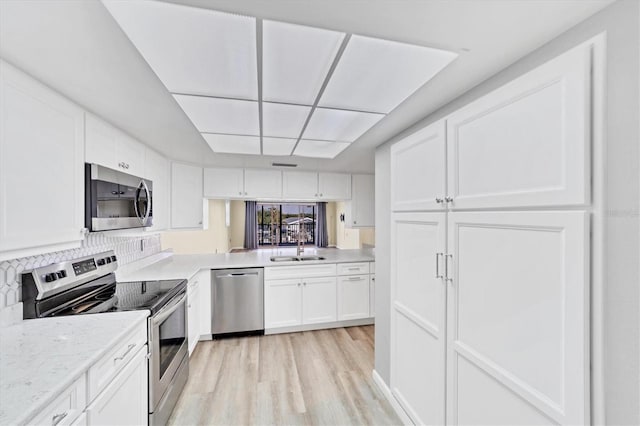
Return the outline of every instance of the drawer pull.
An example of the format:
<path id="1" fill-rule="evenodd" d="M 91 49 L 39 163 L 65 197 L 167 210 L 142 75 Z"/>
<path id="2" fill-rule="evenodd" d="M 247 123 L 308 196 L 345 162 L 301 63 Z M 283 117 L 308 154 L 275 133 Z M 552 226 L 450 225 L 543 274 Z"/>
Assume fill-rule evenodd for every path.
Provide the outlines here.
<path id="1" fill-rule="evenodd" d="M 347 269 L 351 271 L 357 271 L 361 269 L 358 267 L 351 267 Z"/>
<path id="2" fill-rule="evenodd" d="M 347 281 L 360 281 L 364 279 L 361 277 L 351 277 L 347 279 L 349 280 Z"/>
<path id="3" fill-rule="evenodd" d="M 129 344 L 127 350 L 121 356 L 114 358 L 114 363 L 122 360 L 127 356 L 136 345 L 137 344 Z"/>
<path id="4" fill-rule="evenodd" d="M 62 412 L 64 413 L 57 414 L 53 416 L 52 421 L 52 426 L 55 426 L 59 424 L 68 414 L 68 412 Z"/>

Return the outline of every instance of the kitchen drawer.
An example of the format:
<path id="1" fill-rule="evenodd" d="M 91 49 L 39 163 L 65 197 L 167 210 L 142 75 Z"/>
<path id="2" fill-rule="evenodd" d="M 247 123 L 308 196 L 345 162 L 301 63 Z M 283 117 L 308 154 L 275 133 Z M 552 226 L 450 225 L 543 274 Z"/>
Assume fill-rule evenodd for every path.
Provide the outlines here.
<path id="1" fill-rule="evenodd" d="M 369 273 L 371 274 L 375 274 L 375 262 L 369 262 Z"/>
<path id="2" fill-rule="evenodd" d="M 147 342 L 147 326 L 145 322 L 120 341 L 104 356 L 89 369 L 88 374 L 88 402 L 93 401 L 112 380 L 128 363 L 135 355 Z"/>
<path id="3" fill-rule="evenodd" d="M 86 377 L 84 374 L 60 394 L 54 401 L 45 408 L 32 420 L 26 423 L 37 425 L 58 425 L 56 426 L 71 425 L 82 413 L 86 405 Z"/>
<path id="4" fill-rule="evenodd" d="M 360 275 L 369 273 L 369 262 L 362 262 L 360 263 L 342 263 L 337 265 L 337 275 Z"/>
<path id="5" fill-rule="evenodd" d="M 312 264 L 314 265 L 293 266 L 269 267 L 264 269 L 264 276 L 265 280 L 282 279 L 309 277 L 319 277 L 336 276 L 336 264 Z"/>

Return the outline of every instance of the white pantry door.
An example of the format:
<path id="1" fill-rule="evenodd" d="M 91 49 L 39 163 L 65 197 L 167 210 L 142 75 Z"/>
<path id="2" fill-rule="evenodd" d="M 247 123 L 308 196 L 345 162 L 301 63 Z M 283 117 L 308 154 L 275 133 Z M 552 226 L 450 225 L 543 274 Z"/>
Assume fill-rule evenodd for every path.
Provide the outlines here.
<path id="1" fill-rule="evenodd" d="M 396 213 L 392 215 L 391 280 L 391 391 L 415 424 L 443 425 L 445 420 L 446 286 L 443 277 L 443 257 L 446 247 L 446 213 Z"/>
<path id="2" fill-rule="evenodd" d="M 558 212 L 453 212 L 448 215 L 448 248 L 453 257 L 449 262 L 449 276 L 454 279 L 448 284 L 447 423 L 454 425 L 589 425 L 589 227 L 588 214 L 580 211 Z"/>
<path id="3" fill-rule="evenodd" d="M 426 127 L 408 136 L 391 147 L 391 187 L 392 211 L 408 211 L 443 210 L 447 206 L 444 202 L 446 191 L 445 121 L 441 120 Z"/>

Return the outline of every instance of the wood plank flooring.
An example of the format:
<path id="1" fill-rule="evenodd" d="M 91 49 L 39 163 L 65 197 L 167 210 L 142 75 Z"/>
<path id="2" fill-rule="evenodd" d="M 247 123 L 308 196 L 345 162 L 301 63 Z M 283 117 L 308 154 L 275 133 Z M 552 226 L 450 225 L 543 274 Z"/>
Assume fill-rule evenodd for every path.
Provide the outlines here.
<path id="1" fill-rule="evenodd" d="M 386 400 L 380 393 L 371 378 L 374 362 L 374 325 L 265 336 L 246 337 L 200 342 L 191 358 L 189 379 L 169 421 L 170 425 L 396 425 L 401 423 Z"/>

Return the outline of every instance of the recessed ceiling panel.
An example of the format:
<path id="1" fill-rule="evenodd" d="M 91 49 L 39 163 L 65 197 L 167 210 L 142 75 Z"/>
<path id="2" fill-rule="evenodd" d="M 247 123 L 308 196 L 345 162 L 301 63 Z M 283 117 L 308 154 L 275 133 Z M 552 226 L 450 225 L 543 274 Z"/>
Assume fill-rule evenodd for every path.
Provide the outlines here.
<path id="1" fill-rule="evenodd" d="M 319 102 L 319 106 L 388 113 L 412 94 L 459 55 L 452 52 L 420 46 L 361 36 L 353 35 L 350 40 Z"/>
<path id="2" fill-rule="evenodd" d="M 376 114 L 333 109 L 317 108 L 314 112 L 306 129 L 303 135 L 304 139 L 324 140 L 346 142 L 353 142 L 385 116 L 382 114 Z"/>
<path id="3" fill-rule="evenodd" d="M 290 156 L 292 151 L 297 139 L 281 138 L 277 138 L 263 137 L 263 154 L 265 155 L 284 156 Z"/>
<path id="4" fill-rule="evenodd" d="M 173 96 L 189 118 L 200 132 L 219 133 L 242 135 L 254 135 L 259 136 L 258 102 L 204 97 L 200 96 L 193 96 L 175 95 Z"/>
<path id="5" fill-rule="evenodd" d="M 310 111 L 312 107 L 284 104 L 271 103 L 263 102 L 263 135 L 268 136 L 279 137 L 298 138 Z"/>
<path id="6" fill-rule="evenodd" d="M 260 138 L 256 136 L 221 135 L 217 134 L 204 134 L 202 135 L 213 151 L 217 153 L 248 154 L 260 155 Z"/>
<path id="7" fill-rule="evenodd" d="M 339 142 L 334 142 L 314 140 L 300 140 L 300 141 L 293 155 L 302 157 L 325 158 L 331 159 L 334 158 L 350 145 L 349 143 Z"/>
<path id="8" fill-rule="evenodd" d="M 258 99 L 257 78 L 256 27 L 255 18 L 219 12 L 208 9 L 178 5 L 157 1 L 130 0 L 126 1 L 104 0 L 105 5 L 129 38 L 170 92 L 250 99 Z"/>
<path id="9" fill-rule="evenodd" d="M 315 100 L 343 39 L 346 34 L 329 30 L 265 20 L 263 26 L 263 99 L 269 101 L 285 102 L 312 105 Z"/>

